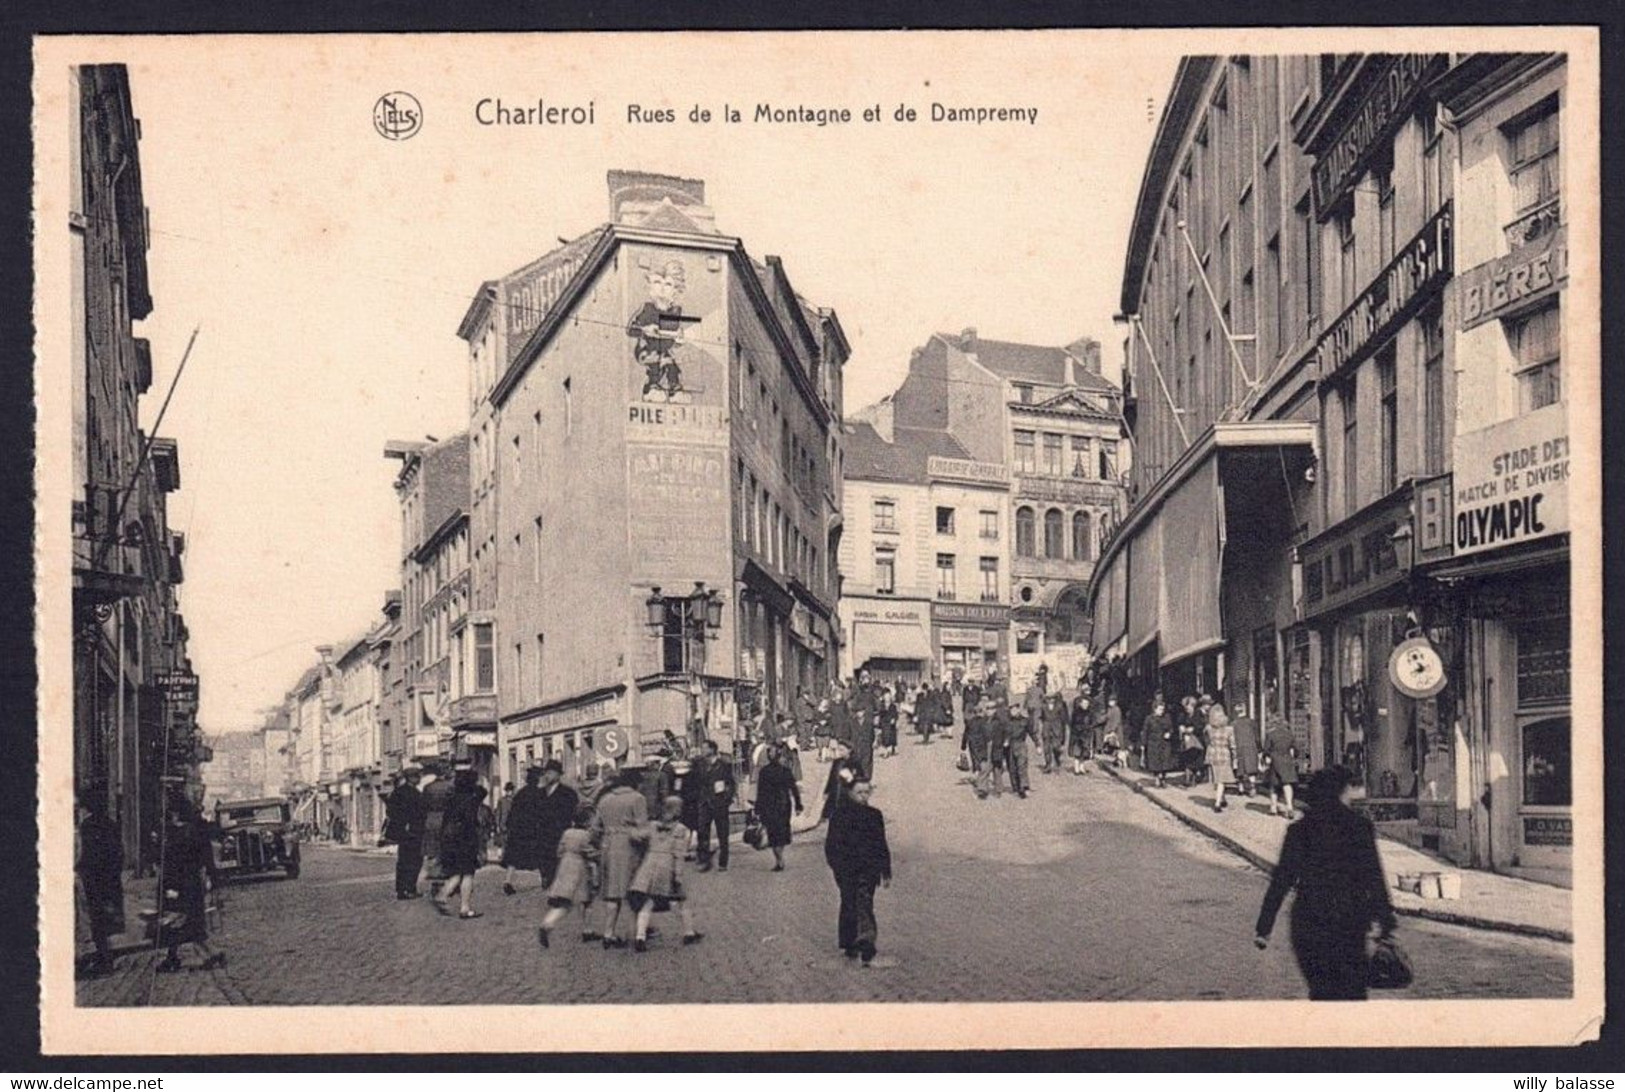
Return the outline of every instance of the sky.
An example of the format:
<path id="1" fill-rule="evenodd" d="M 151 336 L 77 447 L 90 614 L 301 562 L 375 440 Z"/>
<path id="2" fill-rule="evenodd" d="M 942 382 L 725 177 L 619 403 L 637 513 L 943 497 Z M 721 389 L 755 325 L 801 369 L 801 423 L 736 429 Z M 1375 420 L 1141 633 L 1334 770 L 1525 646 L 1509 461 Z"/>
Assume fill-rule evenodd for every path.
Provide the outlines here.
<path id="1" fill-rule="evenodd" d="M 934 332 L 976 327 L 982 336 L 1057 345 L 1087 334 L 1102 342 L 1108 375 L 1120 368 L 1122 329 L 1114 326 L 1127 234 L 1150 141 L 1178 59 L 1152 37 L 1076 32 L 747 36 L 503 36 L 125 39 L 100 49 L 96 59 L 129 63 L 152 240 L 149 256 L 154 312 L 136 331 L 152 341 L 156 380 L 142 413 L 149 428 L 194 326 L 200 333 L 160 432 L 180 441 L 182 489 L 171 498 L 171 524 L 188 536 L 182 603 L 201 691 L 200 725 L 210 733 L 253 727 L 315 658 L 314 648 L 365 632 L 400 577 L 399 513 L 385 441 L 451 435 L 466 425 L 466 350 L 455 331 L 475 289 L 607 219 L 606 171 L 625 167 L 704 179 L 719 230 L 740 237 L 752 256 L 779 255 L 800 294 L 837 312 L 853 346 L 846 384 L 848 413 L 894 390 L 914 348 Z M 595 126 L 480 127 L 473 106 L 487 96 L 509 105 L 594 103 Z M 753 124 L 747 119 L 759 104 L 880 109 L 887 121 L 833 126 Z M 409 141 L 387 142 L 370 125 L 374 100 L 392 90 L 408 90 L 424 104 L 423 129 Z M 742 107 L 745 124 L 629 124 L 627 105 L 658 109 Z M 1037 124 L 930 123 L 931 105 L 1037 107 Z M 919 112 L 913 125 L 889 120 L 904 102 Z"/>

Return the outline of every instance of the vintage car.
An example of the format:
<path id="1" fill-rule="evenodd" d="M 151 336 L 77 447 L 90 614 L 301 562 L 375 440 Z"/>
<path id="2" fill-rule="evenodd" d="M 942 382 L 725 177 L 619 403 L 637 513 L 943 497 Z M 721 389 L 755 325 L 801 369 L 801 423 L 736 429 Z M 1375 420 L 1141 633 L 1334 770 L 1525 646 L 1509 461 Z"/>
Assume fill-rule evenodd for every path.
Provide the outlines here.
<path id="1" fill-rule="evenodd" d="M 292 819 L 290 802 L 280 798 L 264 798 L 239 801 L 221 801 L 215 805 L 216 838 L 215 855 L 217 868 L 224 874 L 253 874 L 282 870 L 290 878 L 297 878 L 300 870 L 299 842 Z"/>

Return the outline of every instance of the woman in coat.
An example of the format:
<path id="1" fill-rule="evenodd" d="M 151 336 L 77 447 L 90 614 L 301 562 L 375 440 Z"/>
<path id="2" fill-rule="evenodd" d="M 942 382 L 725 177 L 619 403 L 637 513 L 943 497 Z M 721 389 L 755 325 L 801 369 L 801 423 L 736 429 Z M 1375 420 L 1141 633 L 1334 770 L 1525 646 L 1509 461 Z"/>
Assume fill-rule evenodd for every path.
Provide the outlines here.
<path id="1" fill-rule="evenodd" d="M 674 905 L 678 908 L 684 929 L 682 943 L 686 946 L 699 942 L 704 937 L 694 927 L 691 910 L 681 878 L 689 832 L 679 819 L 682 808 L 681 797 L 671 796 L 663 801 L 660 819 L 650 827 L 648 846 L 627 891 L 627 901 L 636 914 L 633 951 L 647 952 L 647 939 L 653 913 L 668 910 Z"/>
<path id="2" fill-rule="evenodd" d="M 1225 792 L 1227 783 L 1236 777 L 1235 734 L 1222 704 L 1216 703 L 1209 708 L 1208 717 L 1206 757 L 1209 774 L 1215 787 L 1214 811 L 1221 811 L 1226 807 Z"/>
<path id="3" fill-rule="evenodd" d="M 543 803 L 540 781 L 542 771 L 538 766 L 525 770 L 525 786 L 507 799 L 502 865 L 507 869 L 503 890 L 505 895 L 515 895 L 515 871 L 541 871 L 545 857 L 542 831 Z"/>
<path id="4" fill-rule="evenodd" d="M 895 756 L 898 743 L 898 722 L 899 712 L 890 689 L 881 690 L 876 716 L 879 734 L 879 745 L 882 757 Z"/>
<path id="5" fill-rule="evenodd" d="M 160 940 L 167 948 L 167 957 L 155 967 L 158 972 L 175 972 L 183 967 L 178 953 L 181 945 L 192 944 L 205 953 L 203 970 L 225 966 L 225 954 L 211 951 L 207 938 L 205 876 L 210 887 L 218 882 L 209 828 L 188 799 L 174 795 L 170 801 L 162 853 L 162 889 L 161 910 L 178 913 L 178 919 L 172 919 L 166 924 L 166 914 L 159 913 Z"/>
<path id="6" fill-rule="evenodd" d="M 553 880 L 547 891 L 548 909 L 541 922 L 537 938 L 542 948 L 550 947 L 550 933 L 573 907 L 580 907 L 583 929 L 581 936 L 583 943 L 601 938 L 589 928 L 589 912 L 594 890 L 594 868 L 597 855 L 592 843 L 591 826 L 594 812 L 582 806 L 576 812 L 571 827 L 562 834 L 556 849 L 558 863 Z"/>
<path id="7" fill-rule="evenodd" d="M 800 814 L 803 809 L 799 787 L 785 763 L 785 752 L 782 746 L 776 746 L 770 750 L 767 761 L 758 779 L 753 807 L 762 824 L 775 860 L 773 871 L 784 871 L 784 849 L 791 841 L 791 827 L 792 807 L 795 814 Z"/>
<path id="8" fill-rule="evenodd" d="M 449 914 L 446 902 L 454 893 L 459 895 L 459 919 L 468 920 L 483 916 L 472 909 L 471 902 L 475 875 L 481 863 L 487 833 L 481 814 L 491 811 L 484 803 L 486 789 L 478 783 L 473 771 L 459 771 L 453 783 L 453 791 L 447 803 L 441 827 L 439 860 L 442 872 L 447 878 L 444 886 L 431 897 L 438 913 Z"/>
<path id="9" fill-rule="evenodd" d="M 1199 711 L 1197 699 L 1192 695 L 1186 695 L 1174 715 L 1174 720 L 1179 738 L 1179 765 L 1185 774 L 1187 788 L 1198 782 L 1204 774 L 1206 765 L 1204 739 L 1205 715 Z"/>
<path id="10" fill-rule="evenodd" d="M 1153 704 L 1153 711 L 1144 719 L 1141 736 L 1145 751 L 1146 770 L 1156 776 L 1156 787 L 1165 787 L 1167 774 L 1179 768 L 1179 743 L 1172 719 L 1168 717 L 1164 700 L 1159 694 Z"/>
<path id="11" fill-rule="evenodd" d="M 1257 725 L 1247 714 L 1247 705 L 1243 702 L 1236 702 L 1233 707 L 1234 713 L 1231 723 L 1235 738 L 1235 760 L 1239 788 L 1248 796 L 1253 796 L 1260 766 L 1261 748 Z"/>
<path id="12" fill-rule="evenodd" d="M 592 828 L 594 842 L 600 855 L 600 879 L 598 899 L 605 904 L 602 938 L 605 949 L 627 946 L 628 942 L 617 934 L 620 909 L 641 859 L 642 849 L 649 839 L 649 818 L 646 800 L 637 787 L 641 779 L 635 770 L 622 773 L 616 783 L 599 801 L 595 810 Z"/>
<path id="13" fill-rule="evenodd" d="M 1276 719 L 1265 734 L 1262 760 L 1265 767 L 1265 781 L 1270 793 L 1270 814 L 1279 815 L 1280 795 L 1284 793 L 1286 818 L 1291 819 L 1294 813 L 1293 793 L 1297 778 L 1297 755 L 1294 736 L 1290 728 L 1283 722 Z"/>
<path id="14" fill-rule="evenodd" d="M 1059 772 L 1066 747 L 1066 739 L 1068 727 L 1068 710 L 1064 699 L 1059 692 L 1047 695 L 1041 708 L 1042 769 L 1047 773 Z"/>
<path id="15" fill-rule="evenodd" d="M 1374 923 L 1386 939 L 1396 926 L 1371 822 L 1348 807 L 1354 779 L 1347 769 L 1336 765 L 1314 773 L 1305 792 L 1308 814 L 1289 828 L 1256 924 L 1255 945 L 1265 948 L 1287 891 L 1296 890 L 1289 929 L 1294 954 L 1308 985 L 1310 1000 L 1364 1000 L 1367 995 L 1367 933 Z"/>
<path id="16" fill-rule="evenodd" d="M 1072 761 L 1072 770 L 1075 775 L 1085 773 L 1084 761 L 1091 756 L 1093 740 L 1093 720 L 1087 692 L 1080 690 L 1073 700 L 1069 713 L 1068 754 Z"/>

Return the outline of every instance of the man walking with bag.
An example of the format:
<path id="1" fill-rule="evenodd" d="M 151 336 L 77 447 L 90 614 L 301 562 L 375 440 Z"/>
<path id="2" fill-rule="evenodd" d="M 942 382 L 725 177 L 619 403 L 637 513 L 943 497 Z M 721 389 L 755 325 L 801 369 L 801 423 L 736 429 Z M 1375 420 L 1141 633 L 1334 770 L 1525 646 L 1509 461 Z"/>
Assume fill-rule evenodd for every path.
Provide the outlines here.
<path id="1" fill-rule="evenodd" d="M 714 828 L 719 842 L 717 865 L 719 871 L 727 871 L 729 862 L 730 809 L 737 790 L 736 780 L 730 763 L 722 757 L 715 741 L 707 741 L 705 762 L 700 779 L 700 809 L 697 853 L 700 871 L 709 871 L 711 864 L 710 838 Z"/>

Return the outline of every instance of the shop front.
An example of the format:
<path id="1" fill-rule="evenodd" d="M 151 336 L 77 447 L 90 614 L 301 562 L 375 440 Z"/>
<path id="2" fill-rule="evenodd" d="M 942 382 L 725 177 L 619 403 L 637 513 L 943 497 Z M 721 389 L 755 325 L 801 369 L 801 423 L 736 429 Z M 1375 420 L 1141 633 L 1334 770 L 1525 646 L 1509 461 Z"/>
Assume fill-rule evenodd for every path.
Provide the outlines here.
<path id="1" fill-rule="evenodd" d="M 1010 678 L 1008 645 L 1010 626 L 1010 609 L 1002 604 L 935 602 L 931 604 L 931 649 L 937 677 L 943 681 L 982 681 L 996 671 L 1003 678 Z"/>
<path id="2" fill-rule="evenodd" d="M 1303 578 L 1303 619 L 1318 635 L 1321 651 L 1322 712 L 1320 738 L 1311 742 L 1316 766 L 1341 764 L 1354 775 L 1356 799 L 1374 822 L 1415 824 L 1425 756 L 1446 746 L 1434 703 L 1410 698 L 1395 686 L 1389 670 L 1395 648 L 1419 634 L 1409 592 L 1412 488 L 1409 483 L 1299 547 Z"/>
<path id="3" fill-rule="evenodd" d="M 561 763 L 565 777 L 577 782 L 582 781 L 601 759 L 598 737 L 611 728 L 627 726 L 627 704 L 623 690 L 617 688 L 576 697 L 541 709 L 528 716 L 511 720 L 503 725 L 501 743 L 509 773 L 522 773 L 523 768 L 556 759 Z M 640 749 L 627 736 L 627 762 L 641 761 Z M 494 764 L 497 748 L 493 746 L 491 756 Z M 475 740 L 473 746 L 478 747 L 481 741 Z"/>
<path id="4" fill-rule="evenodd" d="M 874 682 L 915 684 L 931 676 L 935 659 L 932 637 L 932 605 L 926 600 L 911 600 L 886 597 L 854 597 L 841 599 L 840 619 L 848 633 L 849 667 L 845 675 L 855 678 L 859 672 L 867 671 Z"/>
<path id="5" fill-rule="evenodd" d="M 1569 527 L 1567 494 L 1569 448 L 1565 402 L 1456 437 L 1449 526 L 1453 534 L 1451 557 L 1428 571 L 1462 621 L 1469 684 L 1464 702 L 1471 739 L 1471 764 L 1461 779 L 1471 800 L 1472 864 L 1566 884 L 1571 876 L 1573 765 Z"/>

